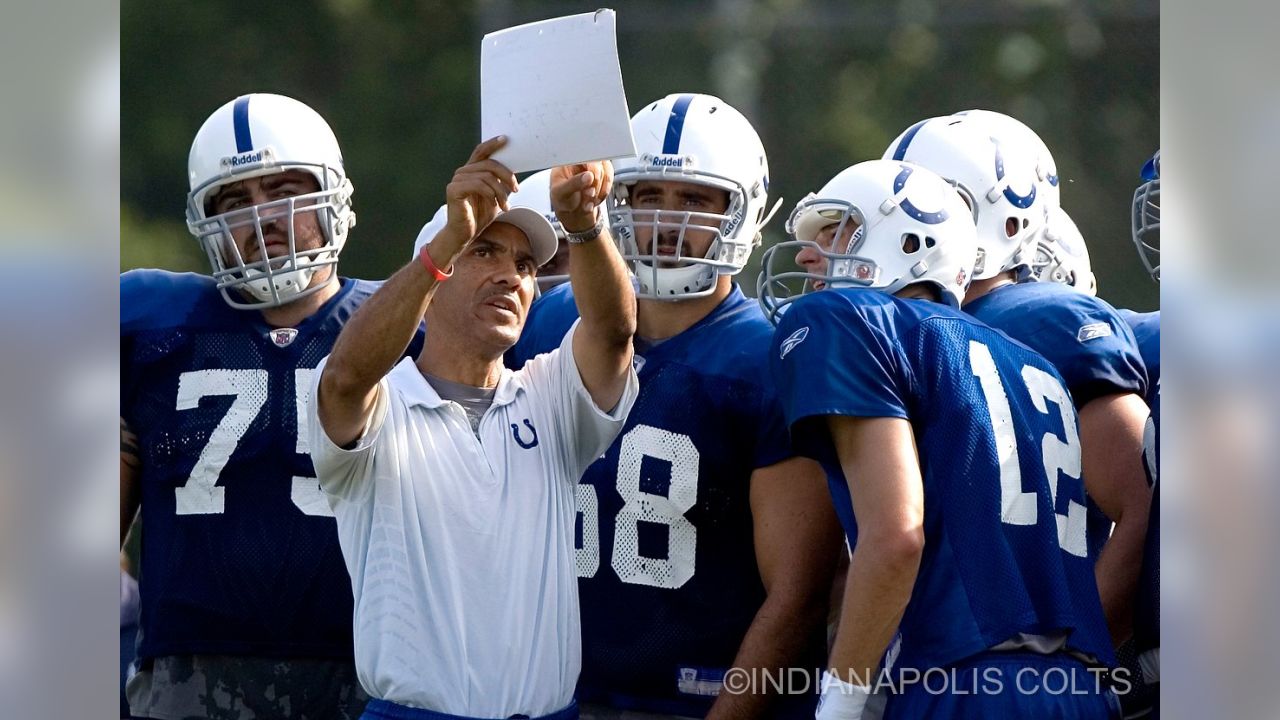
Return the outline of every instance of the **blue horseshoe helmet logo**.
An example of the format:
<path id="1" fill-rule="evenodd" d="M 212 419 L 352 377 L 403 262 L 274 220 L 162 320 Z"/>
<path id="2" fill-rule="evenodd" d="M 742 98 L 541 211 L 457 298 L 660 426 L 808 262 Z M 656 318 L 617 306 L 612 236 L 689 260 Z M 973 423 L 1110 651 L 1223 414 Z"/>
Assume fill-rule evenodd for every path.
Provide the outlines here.
<path id="1" fill-rule="evenodd" d="M 935 212 L 927 212 L 919 209 L 907 198 L 903 198 L 899 205 L 904 212 L 917 221 L 928 224 L 939 224 L 945 222 L 949 216 L 946 210 L 942 209 Z M 904 165 L 894 181 L 894 194 L 896 195 L 902 191 L 913 170 L 909 167 Z"/>
<path id="2" fill-rule="evenodd" d="M 1027 209 L 1033 204 L 1036 196 L 1036 188 L 1033 184 L 1029 193 L 1025 196 L 1019 195 L 1013 191 L 1010 185 L 1006 184 L 1002 195 L 1013 205 L 1021 209 Z M 995 146 L 995 168 L 997 180 L 1003 180 L 1005 175 L 1002 155 L 999 144 L 993 137 L 992 141 Z M 1056 185 L 1056 175 L 1053 179 Z"/>

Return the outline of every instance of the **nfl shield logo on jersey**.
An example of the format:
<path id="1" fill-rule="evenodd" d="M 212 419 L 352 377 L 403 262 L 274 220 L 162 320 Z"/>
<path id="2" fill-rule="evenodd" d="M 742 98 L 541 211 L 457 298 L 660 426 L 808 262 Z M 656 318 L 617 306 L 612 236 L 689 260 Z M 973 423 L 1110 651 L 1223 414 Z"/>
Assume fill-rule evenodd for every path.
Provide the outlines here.
<path id="1" fill-rule="evenodd" d="M 271 330 L 268 334 L 274 345 L 278 347 L 285 347 L 291 344 L 297 336 L 298 330 L 291 328 L 280 328 Z"/>

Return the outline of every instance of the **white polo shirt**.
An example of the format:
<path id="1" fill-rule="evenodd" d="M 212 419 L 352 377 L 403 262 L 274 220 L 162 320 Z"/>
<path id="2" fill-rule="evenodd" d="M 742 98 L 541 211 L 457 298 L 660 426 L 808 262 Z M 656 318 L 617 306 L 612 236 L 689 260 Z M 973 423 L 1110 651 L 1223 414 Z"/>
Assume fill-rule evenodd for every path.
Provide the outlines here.
<path id="1" fill-rule="evenodd" d="M 409 358 L 402 361 L 381 381 L 371 423 L 356 448 L 346 451 L 332 444 L 318 421 L 315 396 L 325 359 L 315 373 L 308 413 L 310 444 L 315 469 L 336 516 L 341 548 L 351 577 L 355 603 L 354 631 L 356 667 L 361 684 L 371 696 L 405 705 L 474 718 L 503 718 L 519 713 L 537 717 L 561 709 L 570 703 L 581 665 L 579 613 L 574 545 L 576 483 L 585 469 L 607 449 L 621 428 L 639 390 L 635 371 L 631 371 L 624 394 L 610 415 L 596 407 L 584 386 L 572 354 L 572 329 L 556 351 L 533 358 L 520 372 L 504 371 L 476 436 L 461 405 L 441 399 Z"/>

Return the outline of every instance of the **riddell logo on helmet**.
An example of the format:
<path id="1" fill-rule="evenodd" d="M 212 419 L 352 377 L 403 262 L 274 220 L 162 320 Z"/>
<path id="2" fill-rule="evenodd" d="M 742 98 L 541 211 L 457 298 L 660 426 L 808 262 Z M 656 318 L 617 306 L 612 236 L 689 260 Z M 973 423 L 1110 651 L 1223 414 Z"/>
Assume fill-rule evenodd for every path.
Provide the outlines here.
<path id="1" fill-rule="evenodd" d="M 223 164 L 232 169 L 243 167 L 252 164 L 262 163 L 266 158 L 266 150 L 258 150 L 260 151 L 245 153 L 240 155 L 232 156 L 223 159 Z"/>
<path id="2" fill-rule="evenodd" d="M 690 156 L 656 155 L 647 154 L 641 155 L 641 164 L 650 167 L 691 168 L 694 164 L 694 158 Z"/>

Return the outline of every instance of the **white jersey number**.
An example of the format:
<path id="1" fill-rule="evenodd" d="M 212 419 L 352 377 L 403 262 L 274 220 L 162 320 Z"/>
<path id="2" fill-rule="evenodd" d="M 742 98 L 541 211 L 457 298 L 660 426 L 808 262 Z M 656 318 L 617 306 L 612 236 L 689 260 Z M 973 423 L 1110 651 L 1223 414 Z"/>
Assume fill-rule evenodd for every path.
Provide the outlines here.
<path id="1" fill-rule="evenodd" d="M 1008 397 L 989 348 L 983 343 L 970 340 L 969 357 L 973 373 L 978 379 L 988 406 L 999 468 L 1001 493 L 1001 521 L 1013 525 L 1034 525 L 1037 521 L 1037 499 L 1034 492 L 1024 492 L 1015 432 Z M 1076 422 L 1068 394 L 1056 378 L 1035 367 L 1023 366 L 1020 377 L 1037 412 L 1050 415 L 1049 402 L 1055 405 L 1063 426 L 1065 439 L 1045 432 L 1041 444 L 1042 461 L 1048 484 L 1051 504 L 1056 507 L 1060 472 L 1078 481 L 1081 474 L 1079 441 Z M 1074 500 L 1068 500 L 1066 513 L 1055 513 L 1058 540 L 1061 548 L 1069 554 L 1085 558 L 1087 552 L 1085 507 Z"/>
<path id="2" fill-rule="evenodd" d="M 267 401 L 269 376 L 267 370 L 233 370 L 219 369 L 186 372 L 179 377 L 176 410 L 196 409 L 204 397 L 233 395 L 232 404 L 210 436 L 185 484 L 175 489 L 176 515 L 225 513 L 225 488 L 216 484 L 231 456 Z M 334 516 L 316 478 L 296 476 L 291 479 L 291 500 L 305 515 Z M 295 369 L 295 405 L 297 416 L 297 431 L 296 453 L 310 453 L 307 445 L 307 410 L 312 369 Z"/>
<path id="3" fill-rule="evenodd" d="M 679 588 L 693 576 L 695 568 L 697 529 L 684 515 L 696 502 L 700 454 L 689 436 L 646 425 L 638 425 L 623 436 L 619 454 L 616 488 L 625 502 L 615 519 L 611 566 L 622 582 L 666 588 Z M 577 486 L 578 509 L 582 516 L 582 547 L 577 550 L 578 577 L 594 577 L 600 566 L 599 516 L 596 489 L 588 483 Z M 641 471 L 644 456 L 668 462 L 671 468 L 669 489 L 665 496 L 641 490 Z M 640 522 L 667 525 L 667 553 L 665 558 L 652 558 L 639 554 Z"/>

